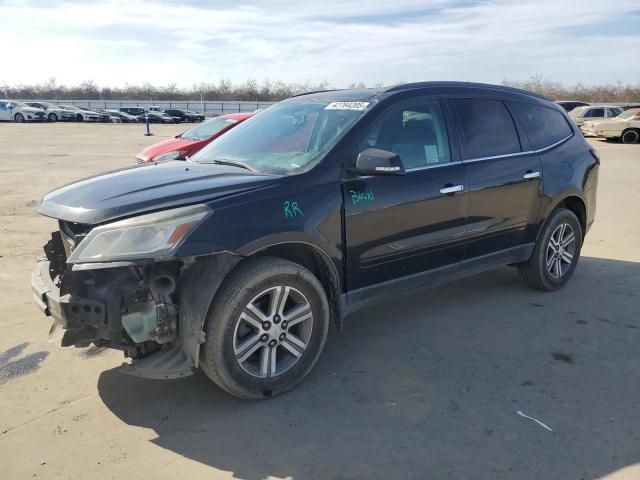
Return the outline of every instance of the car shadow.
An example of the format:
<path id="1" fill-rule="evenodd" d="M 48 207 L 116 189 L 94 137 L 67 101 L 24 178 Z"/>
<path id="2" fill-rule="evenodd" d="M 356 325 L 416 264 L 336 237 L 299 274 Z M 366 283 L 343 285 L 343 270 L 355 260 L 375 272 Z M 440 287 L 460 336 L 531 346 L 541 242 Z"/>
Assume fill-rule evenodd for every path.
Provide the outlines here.
<path id="1" fill-rule="evenodd" d="M 347 319 L 342 333 L 331 333 L 324 352 L 310 376 L 292 392 L 266 401 L 239 401 L 225 394 L 201 374 L 175 381 L 144 380 L 119 373 L 120 367 L 102 373 L 98 386 L 103 403 L 125 423 L 155 430 L 154 444 L 243 479 L 286 478 L 302 479 L 401 478 L 596 478 L 637 463 L 640 458 L 637 427 L 640 423 L 640 350 L 637 345 L 640 338 L 640 263 L 583 257 L 571 282 L 559 292 L 547 293 L 527 289 L 512 268 L 500 269 L 360 311 Z M 552 429 L 548 430 L 517 412 L 536 418 Z"/>

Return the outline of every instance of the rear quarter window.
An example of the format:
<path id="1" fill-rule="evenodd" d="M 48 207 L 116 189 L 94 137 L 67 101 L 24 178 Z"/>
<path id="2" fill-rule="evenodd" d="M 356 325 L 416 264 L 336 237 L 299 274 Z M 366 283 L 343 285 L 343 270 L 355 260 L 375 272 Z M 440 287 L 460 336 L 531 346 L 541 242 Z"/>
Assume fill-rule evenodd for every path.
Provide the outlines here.
<path id="1" fill-rule="evenodd" d="M 510 103 L 523 126 L 528 137 L 534 149 L 541 149 L 554 144 L 566 138 L 572 134 L 572 130 L 564 116 L 559 112 L 553 109 L 544 106 L 515 101 Z"/>

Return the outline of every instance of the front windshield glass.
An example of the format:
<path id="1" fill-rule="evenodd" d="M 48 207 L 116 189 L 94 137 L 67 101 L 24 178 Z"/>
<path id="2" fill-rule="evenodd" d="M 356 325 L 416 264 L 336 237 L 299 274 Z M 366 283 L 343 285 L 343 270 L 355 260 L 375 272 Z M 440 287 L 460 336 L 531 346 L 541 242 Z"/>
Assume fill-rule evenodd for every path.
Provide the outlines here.
<path id="1" fill-rule="evenodd" d="M 583 106 L 581 107 L 577 107 L 570 111 L 569 114 L 570 117 L 578 117 L 590 107 L 587 106 Z"/>
<path id="2" fill-rule="evenodd" d="M 625 119 L 629 119 L 634 117 L 640 115 L 640 109 L 631 109 L 625 111 L 618 116 L 618 118 Z"/>
<path id="3" fill-rule="evenodd" d="M 257 114 L 218 138 L 190 159 L 200 163 L 231 162 L 243 164 L 252 170 L 260 172 L 287 174 L 306 166 L 323 153 L 364 114 L 369 105 L 369 102 L 330 102 L 298 100 L 278 103 Z"/>
<path id="4" fill-rule="evenodd" d="M 218 117 L 201 124 L 187 131 L 180 135 L 181 138 L 195 141 L 206 140 L 224 129 L 237 122 L 237 120 L 230 118 L 224 118 Z"/>

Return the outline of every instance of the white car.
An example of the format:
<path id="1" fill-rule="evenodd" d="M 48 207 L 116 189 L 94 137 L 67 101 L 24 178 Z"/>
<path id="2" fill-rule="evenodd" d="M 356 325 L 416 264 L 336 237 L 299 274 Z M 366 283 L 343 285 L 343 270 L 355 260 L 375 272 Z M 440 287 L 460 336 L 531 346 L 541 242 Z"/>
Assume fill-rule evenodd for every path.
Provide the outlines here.
<path id="1" fill-rule="evenodd" d="M 586 122 L 582 128 L 585 135 L 590 135 L 605 138 L 609 140 L 619 139 L 623 143 L 629 144 L 640 143 L 640 108 L 636 108 L 627 110 L 615 118 Z"/>
<path id="2" fill-rule="evenodd" d="M 30 106 L 34 108 L 38 108 L 43 110 L 46 112 L 48 121 L 52 122 L 70 120 L 75 120 L 75 112 L 55 105 L 47 102 L 36 101 L 32 102 L 25 102 Z"/>
<path id="3" fill-rule="evenodd" d="M 37 108 L 33 108 L 22 102 L 10 100 L 0 100 L 0 120 L 14 121 L 20 123 L 27 121 L 41 121 L 46 119 L 46 113 L 44 110 Z"/>
<path id="4" fill-rule="evenodd" d="M 576 125 L 581 128 L 585 122 L 595 120 L 617 117 L 623 111 L 619 106 L 613 105 L 590 105 L 588 106 L 581 106 L 574 109 L 569 112 L 569 116 Z"/>
<path id="5" fill-rule="evenodd" d="M 88 110 L 83 109 L 76 106 L 68 105 L 59 105 L 61 108 L 73 111 L 75 115 L 76 121 L 91 121 L 100 122 L 100 114 L 94 111 Z"/>

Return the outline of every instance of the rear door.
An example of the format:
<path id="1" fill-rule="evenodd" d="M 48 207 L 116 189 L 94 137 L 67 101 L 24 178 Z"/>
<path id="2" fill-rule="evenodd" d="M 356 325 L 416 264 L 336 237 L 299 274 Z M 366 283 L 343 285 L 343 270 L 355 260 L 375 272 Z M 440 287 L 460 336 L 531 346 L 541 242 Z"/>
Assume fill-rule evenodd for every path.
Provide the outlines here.
<path id="1" fill-rule="evenodd" d="M 467 206 L 466 192 L 467 186 L 464 167 L 450 146 L 451 126 L 444 113 L 447 105 L 437 98 L 419 97 L 396 105 L 383 112 L 359 144 L 359 152 L 371 147 L 399 153 L 407 171 L 406 176 L 347 176 L 343 182 L 347 253 L 348 289 L 355 290 L 444 266 L 459 264 L 462 258 Z"/>
<path id="2" fill-rule="evenodd" d="M 532 152 L 522 129 L 516 122 L 507 104 L 501 98 L 451 98 L 450 104 L 456 118 L 459 133 L 461 157 L 466 168 L 469 185 L 469 207 L 467 223 L 467 242 L 464 255 L 466 261 L 511 249 L 515 249 L 526 242 L 535 226 L 541 202 L 542 169 L 538 155 Z"/>

